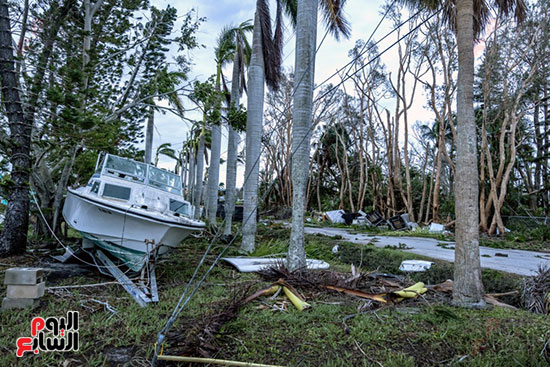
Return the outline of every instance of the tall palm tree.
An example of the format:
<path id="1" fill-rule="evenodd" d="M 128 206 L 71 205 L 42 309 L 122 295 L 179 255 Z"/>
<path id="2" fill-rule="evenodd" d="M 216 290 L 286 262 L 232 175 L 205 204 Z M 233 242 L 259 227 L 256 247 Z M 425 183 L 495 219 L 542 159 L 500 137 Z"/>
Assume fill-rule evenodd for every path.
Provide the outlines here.
<path id="1" fill-rule="evenodd" d="M 239 102 L 241 93 L 245 86 L 244 75 L 245 65 L 249 65 L 251 49 L 245 34 L 254 30 L 250 21 L 245 21 L 238 26 L 233 28 L 233 40 L 235 48 L 233 55 L 233 67 L 231 85 L 230 105 L 229 108 L 238 109 L 240 105 Z M 225 219 L 224 236 L 230 236 L 232 232 L 232 217 L 235 210 L 236 192 L 236 181 L 237 159 L 240 136 L 229 120 L 228 127 L 228 141 L 226 169 Z"/>
<path id="2" fill-rule="evenodd" d="M 474 58 L 474 42 L 486 26 L 490 15 L 488 3 L 484 0 L 403 0 L 406 4 L 431 10 L 442 8 L 445 14 L 445 20 L 456 33 L 458 50 L 458 62 L 459 66 L 457 88 L 457 147 L 455 197 L 456 233 L 455 266 L 453 297 L 455 304 L 463 306 L 472 307 L 484 305 L 479 252 L 479 215 L 478 198 L 479 194 L 477 160 L 477 138 L 473 104 Z M 523 20 L 526 12 L 526 6 L 523 0 L 493 0 L 492 5 L 505 16 L 513 13 L 517 21 Z"/>
<path id="3" fill-rule="evenodd" d="M 206 207 L 208 220 L 211 225 L 216 225 L 216 216 L 218 192 L 219 180 L 219 173 L 221 146 L 221 119 L 212 124 L 211 157 L 207 183 L 206 196 Z M 217 40 L 217 44 L 215 48 L 216 73 L 215 84 L 215 90 L 219 93 L 221 89 L 222 68 L 231 60 L 234 52 L 234 45 L 232 41 L 231 28 L 225 26 L 220 33 Z M 221 111 L 221 101 L 218 95 L 214 108 Z"/>
<path id="4" fill-rule="evenodd" d="M 243 220 L 241 252 L 248 253 L 252 252 L 255 246 L 256 218 L 258 199 L 259 164 L 263 115 L 264 89 L 264 83 L 273 90 L 277 90 L 281 75 L 282 53 L 282 15 L 283 9 L 290 16 L 291 20 L 295 19 L 296 9 L 296 0 L 277 0 L 277 7 L 275 23 L 275 31 L 272 37 L 270 13 L 268 4 L 266 0 L 257 0 L 254 24 L 251 60 L 248 70 L 248 90 L 246 136 L 246 151 Z"/>
<path id="5" fill-rule="evenodd" d="M 300 0 L 298 4 L 296 35 L 295 62 L 295 89 L 293 105 L 292 146 L 292 180 L 293 194 L 292 223 L 288 256 L 288 268 L 293 270 L 305 267 L 306 263 L 304 244 L 304 214 L 306 202 L 306 187 L 309 170 L 310 130 L 312 119 L 315 56 L 317 25 L 317 11 L 319 4 L 319 0 Z M 350 32 L 349 24 L 342 14 L 342 8 L 347 0 L 320 0 L 323 16 L 330 32 L 338 39 L 341 34 L 349 38 Z"/>

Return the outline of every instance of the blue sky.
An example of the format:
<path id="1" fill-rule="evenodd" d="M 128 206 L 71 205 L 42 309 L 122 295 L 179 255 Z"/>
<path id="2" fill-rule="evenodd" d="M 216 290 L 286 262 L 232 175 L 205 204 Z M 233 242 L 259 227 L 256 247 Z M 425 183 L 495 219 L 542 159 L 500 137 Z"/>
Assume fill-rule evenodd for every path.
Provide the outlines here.
<path id="1" fill-rule="evenodd" d="M 222 27 L 228 24 L 237 24 L 253 18 L 255 9 L 255 0 L 231 1 L 227 0 L 207 1 L 190 0 L 176 3 L 164 0 L 154 0 L 153 4 L 158 7 L 165 7 L 169 4 L 176 7 L 180 16 L 192 8 L 196 9 L 198 16 L 207 18 L 200 28 L 197 35 L 199 41 L 205 48 L 193 51 L 191 55 L 193 60 L 191 77 L 203 81 L 215 72 L 215 64 L 213 58 L 213 48 L 217 37 Z M 367 39 L 370 35 L 381 18 L 380 10 L 383 0 L 348 0 L 344 12 L 352 27 L 351 37 L 338 42 L 329 35 L 323 43 L 316 56 L 315 81 L 318 83 L 324 80 L 349 61 L 348 52 L 355 44 L 358 39 Z M 154 138 L 154 148 L 163 143 L 171 143 L 176 150 L 180 148 L 189 128 L 189 124 L 175 116 L 157 114 L 155 118 L 156 130 Z M 285 68 L 292 68 L 294 64 L 294 40 L 292 27 L 288 26 L 285 33 L 284 64 Z M 423 108 L 425 103 L 423 98 L 417 98 L 418 102 L 411 111 L 413 120 L 430 118 Z M 374 36 L 373 40 L 381 39 L 391 28 L 391 21 L 385 20 Z M 390 52 L 381 58 L 391 71 L 395 56 Z M 163 157 L 160 161 L 160 166 L 173 169 L 174 163 L 168 159 Z M 319 43 L 325 34 L 326 30 L 320 21 L 317 39 Z M 378 47 L 383 49 L 396 40 L 392 36 Z M 220 174 L 220 183 L 225 181 L 225 168 L 223 164 Z M 222 158 L 226 150 L 226 139 L 222 140 Z M 200 117 L 191 113 L 187 117 L 199 119 Z M 226 70 L 225 75 L 230 78 L 230 70 Z M 340 79 L 334 78 L 331 82 L 338 83 Z M 223 136 L 227 136 L 224 128 Z M 274 7 L 272 3 L 272 12 Z"/>

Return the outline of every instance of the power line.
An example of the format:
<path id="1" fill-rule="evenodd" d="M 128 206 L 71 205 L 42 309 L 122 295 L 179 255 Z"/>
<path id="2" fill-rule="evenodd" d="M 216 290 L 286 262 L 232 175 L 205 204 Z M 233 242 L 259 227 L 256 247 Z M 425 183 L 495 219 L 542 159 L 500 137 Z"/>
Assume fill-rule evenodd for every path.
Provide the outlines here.
<path id="1" fill-rule="evenodd" d="M 369 38 L 365 43 L 362 48 L 361 52 L 344 66 L 337 70 L 331 75 L 316 86 L 316 89 L 320 87 L 349 66 L 354 63 L 367 52 L 376 46 L 396 31 L 421 13 L 421 11 L 419 11 L 413 15 L 403 22 L 399 24 L 384 36 L 367 49 L 365 51 L 365 47 L 367 47 L 374 34 L 379 27 L 391 8 L 390 6 L 387 10 L 373 32 Z M 395 4 L 396 0 L 394 1 L 391 6 Z"/>

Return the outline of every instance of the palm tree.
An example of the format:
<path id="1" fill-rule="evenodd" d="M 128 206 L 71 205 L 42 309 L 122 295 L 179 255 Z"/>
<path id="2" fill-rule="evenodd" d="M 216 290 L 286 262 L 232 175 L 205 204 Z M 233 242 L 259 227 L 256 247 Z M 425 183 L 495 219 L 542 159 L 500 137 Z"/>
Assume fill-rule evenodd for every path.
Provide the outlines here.
<path id="1" fill-rule="evenodd" d="M 179 80 L 180 73 L 176 72 L 168 73 L 165 67 L 157 71 L 148 88 L 164 93 L 164 97 L 173 108 L 172 111 L 179 116 L 183 116 L 184 112 L 183 102 L 175 91 L 177 81 Z M 153 140 L 154 128 L 154 114 L 156 106 L 154 99 L 152 98 L 148 101 L 149 105 L 149 114 L 147 119 L 145 139 L 145 143 L 144 162 L 148 164 L 152 163 Z M 173 92 L 166 93 L 171 90 Z"/>
<path id="2" fill-rule="evenodd" d="M 180 159 L 176 156 L 175 150 L 172 148 L 170 143 L 163 143 L 158 147 L 156 151 L 154 165 L 158 166 L 159 157 L 160 155 L 164 155 L 177 161 Z"/>
<path id="3" fill-rule="evenodd" d="M 246 37 L 246 32 L 251 32 L 253 28 L 249 21 L 245 21 L 238 26 L 233 28 L 235 51 L 233 54 L 233 68 L 231 85 L 230 110 L 239 108 L 239 102 L 240 96 L 245 85 L 244 76 L 244 66 L 249 64 L 250 59 L 251 49 Z M 237 160 L 239 141 L 239 134 L 231 124 L 229 120 L 228 127 L 228 141 L 226 171 L 225 219 L 224 236 L 230 236 L 232 232 L 232 217 L 235 210 L 236 192 L 236 180 Z"/>
<path id="4" fill-rule="evenodd" d="M 218 193 L 219 177 L 220 156 L 221 150 L 221 119 L 212 124 L 211 128 L 212 130 L 211 155 L 210 165 L 208 175 L 206 194 L 206 207 L 208 220 L 211 225 L 216 225 L 216 214 Z M 231 29 L 224 27 L 221 32 L 217 40 L 217 45 L 215 48 L 216 74 L 215 83 L 215 90 L 219 93 L 221 89 L 222 67 L 230 61 L 234 49 L 234 45 L 231 41 Z M 221 107 L 220 99 L 218 95 L 214 108 L 220 113 Z"/>
<path id="5" fill-rule="evenodd" d="M 304 244 L 304 216 L 306 196 L 306 187 L 309 170 L 310 128 L 312 121 L 312 115 L 314 80 L 315 50 L 316 44 L 318 0 L 303 0 L 298 2 L 297 26 L 296 28 L 295 89 L 293 105 L 292 146 L 292 176 L 293 198 L 292 223 L 288 256 L 288 266 L 291 271 L 297 269 L 305 267 L 306 263 Z M 331 33 L 338 39 L 340 34 L 349 37 L 350 33 L 349 24 L 340 12 L 346 0 L 320 0 L 323 11 L 323 17 Z"/>
<path id="6" fill-rule="evenodd" d="M 442 7 L 445 13 L 445 20 L 456 33 L 458 50 L 458 62 L 459 66 L 457 88 L 457 144 L 455 197 L 456 233 L 455 266 L 453 297 L 455 304 L 468 307 L 484 306 L 479 251 L 479 215 L 478 198 L 479 194 L 477 160 L 477 138 L 473 104 L 474 58 L 474 41 L 479 35 L 487 24 L 489 17 L 489 7 L 486 1 L 482 0 L 402 0 L 407 4 L 432 10 Z M 506 16 L 512 13 L 519 22 L 525 17 L 526 7 L 523 0 L 493 0 L 493 7 Z"/>
<path id="7" fill-rule="evenodd" d="M 281 75 L 282 53 L 282 17 L 283 7 L 291 19 L 295 19 L 296 9 L 296 0 L 277 0 L 277 8 L 275 24 L 275 31 L 272 37 L 271 20 L 267 0 L 257 0 L 253 32 L 252 53 L 248 73 L 248 88 L 246 138 L 246 156 L 245 171 L 243 219 L 241 252 L 248 253 L 252 252 L 255 246 L 256 218 L 258 199 L 259 164 L 263 115 L 264 89 L 264 82 L 273 90 L 277 90 Z"/>

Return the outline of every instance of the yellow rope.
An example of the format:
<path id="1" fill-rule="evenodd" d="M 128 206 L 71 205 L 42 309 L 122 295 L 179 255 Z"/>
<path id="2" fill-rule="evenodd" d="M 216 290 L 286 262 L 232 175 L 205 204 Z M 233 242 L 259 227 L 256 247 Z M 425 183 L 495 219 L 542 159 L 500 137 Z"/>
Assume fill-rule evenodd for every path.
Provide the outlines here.
<path id="1" fill-rule="evenodd" d="M 173 361 L 195 363 L 201 363 L 219 365 L 229 366 L 248 367 L 282 367 L 282 366 L 259 364 L 247 362 L 242 362 L 226 360 L 207 358 L 176 356 L 162 355 L 162 350 L 157 358 L 160 360 Z"/>

